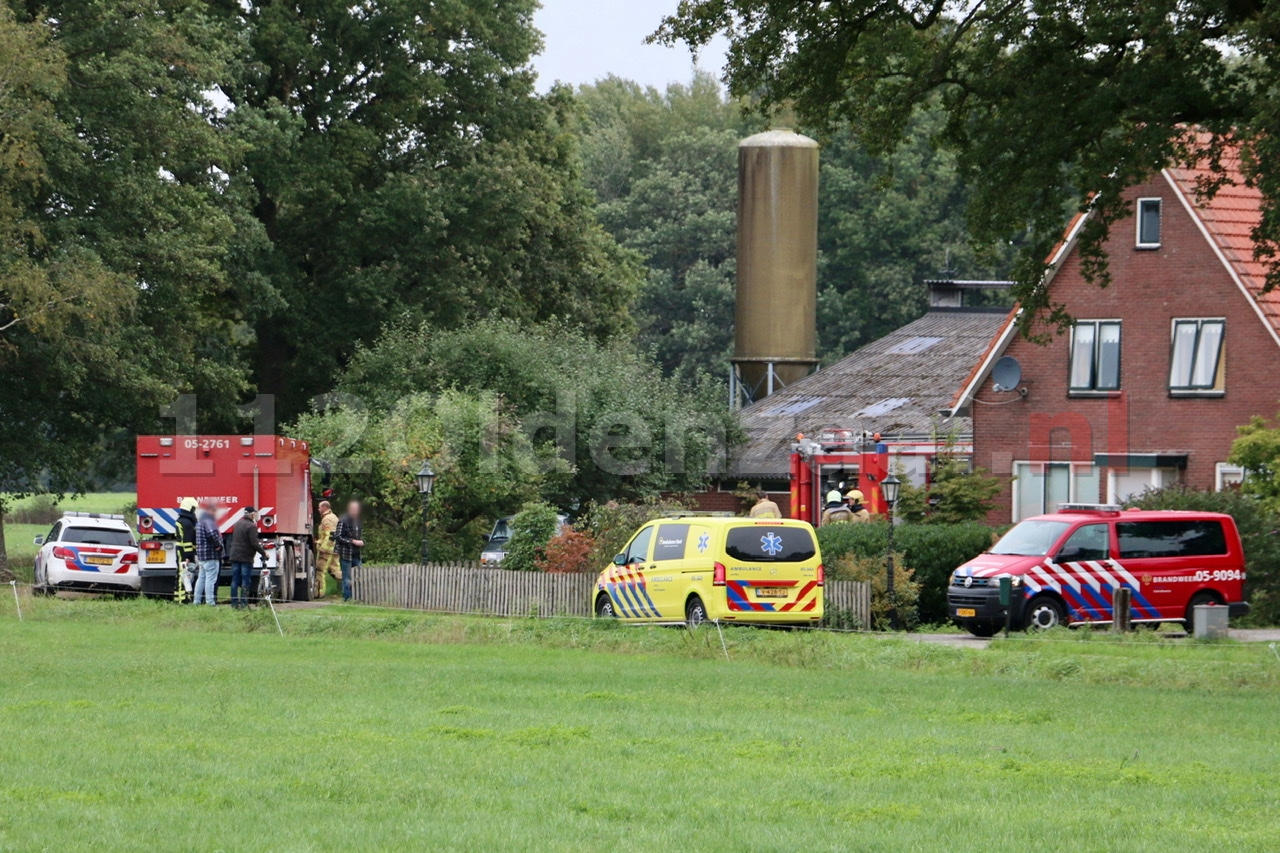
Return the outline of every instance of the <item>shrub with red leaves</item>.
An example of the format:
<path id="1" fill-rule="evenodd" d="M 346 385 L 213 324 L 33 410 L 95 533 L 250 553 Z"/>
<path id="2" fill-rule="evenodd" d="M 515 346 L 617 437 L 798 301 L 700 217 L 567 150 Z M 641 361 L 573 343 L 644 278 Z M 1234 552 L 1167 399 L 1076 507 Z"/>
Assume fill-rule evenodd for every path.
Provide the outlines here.
<path id="1" fill-rule="evenodd" d="M 566 526 L 546 544 L 542 555 L 535 563 L 537 570 L 550 573 L 594 573 L 599 571 L 601 567 L 596 565 L 593 556 L 597 543 L 590 534 Z"/>

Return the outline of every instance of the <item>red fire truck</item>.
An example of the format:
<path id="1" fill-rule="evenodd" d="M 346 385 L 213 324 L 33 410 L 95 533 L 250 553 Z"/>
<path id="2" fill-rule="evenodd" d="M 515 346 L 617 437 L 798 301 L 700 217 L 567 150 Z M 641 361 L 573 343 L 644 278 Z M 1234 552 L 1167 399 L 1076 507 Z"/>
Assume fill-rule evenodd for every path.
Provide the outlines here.
<path id="1" fill-rule="evenodd" d="M 915 470 L 914 482 L 929 484 L 932 465 L 944 454 L 972 455 L 972 444 L 923 436 L 882 440 L 881 434 L 844 429 L 825 430 L 811 438 L 799 434 L 793 444 L 790 463 L 791 517 L 819 525 L 827 491 L 838 489 L 843 493 L 856 488 L 864 493 L 863 505 L 874 515 L 886 512 L 880 485 L 892 470 L 899 470 L 901 479 L 913 480 L 908 471 Z"/>
<path id="2" fill-rule="evenodd" d="M 888 447 L 879 441 L 879 437 L 848 430 L 839 430 L 821 434 L 816 440 L 799 434 L 793 446 L 790 465 L 791 517 L 818 526 L 824 509 L 826 492 L 837 488 L 843 492 L 856 488 L 864 493 L 863 505 L 873 514 L 883 513 L 885 508 L 879 484 L 889 473 Z"/>
<path id="3" fill-rule="evenodd" d="M 174 528 L 182 499 L 215 500 L 219 506 L 217 524 L 225 535 L 251 505 L 258 510 L 258 527 L 274 582 L 276 600 L 312 600 L 318 588 L 315 569 L 309 445 L 304 441 L 279 435 L 138 436 L 137 438 L 137 497 L 141 587 L 144 594 L 159 597 L 173 597 L 179 572 Z"/>

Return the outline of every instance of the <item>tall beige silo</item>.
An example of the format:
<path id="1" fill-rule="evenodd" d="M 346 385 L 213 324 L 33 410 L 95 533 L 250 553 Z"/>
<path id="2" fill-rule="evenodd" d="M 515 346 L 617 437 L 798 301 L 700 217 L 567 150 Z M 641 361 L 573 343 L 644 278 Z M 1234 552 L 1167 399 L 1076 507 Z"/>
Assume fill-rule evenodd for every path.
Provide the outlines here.
<path id="1" fill-rule="evenodd" d="M 739 146 L 739 190 L 735 351 L 736 374 L 750 400 L 757 400 L 809 374 L 816 365 L 816 294 L 819 143 L 789 130 L 773 130 L 744 139 Z"/>

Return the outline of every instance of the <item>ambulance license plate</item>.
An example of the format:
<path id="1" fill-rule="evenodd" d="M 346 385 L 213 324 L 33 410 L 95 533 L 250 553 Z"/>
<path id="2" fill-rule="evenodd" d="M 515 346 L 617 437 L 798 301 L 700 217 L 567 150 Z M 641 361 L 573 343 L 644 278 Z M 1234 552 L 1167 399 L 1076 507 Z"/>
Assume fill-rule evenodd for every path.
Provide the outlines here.
<path id="1" fill-rule="evenodd" d="M 976 617 L 976 609 L 970 608 L 957 608 L 956 613 L 956 617 Z"/>
<path id="2" fill-rule="evenodd" d="M 149 564 L 164 564 L 166 561 L 166 553 L 162 550 L 153 550 L 147 552 L 147 557 L 146 562 Z"/>
<path id="3" fill-rule="evenodd" d="M 768 598 L 772 599 L 779 598 L 787 598 L 789 594 L 789 589 L 782 587 L 766 587 L 756 589 L 756 598 Z"/>
<path id="4" fill-rule="evenodd" d="M 104 556 L 85 556 L 83 559 L 86 564 L 102 566 L 110 565 L 114 562 L 113 558 Z"/>

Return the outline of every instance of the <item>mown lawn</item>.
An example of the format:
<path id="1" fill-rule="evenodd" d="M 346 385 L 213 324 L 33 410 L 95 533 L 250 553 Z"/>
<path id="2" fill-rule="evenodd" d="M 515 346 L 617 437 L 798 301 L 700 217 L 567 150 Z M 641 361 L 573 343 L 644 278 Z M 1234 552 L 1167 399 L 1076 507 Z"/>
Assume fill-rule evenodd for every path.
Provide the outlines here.
<path id="1" fill-rule="evenodd" d="M 182 608 L 150 602 L 30 601 L 20 623 L 11 598 L 0 605 L 0 849 L 311 850 L 1147 850 L 1273 850 L 1280 831 L 1279 743 L 1275 735 L 1279 663 L 1267 647 L 1089 640 L 997 643 L 988 651 L 956 650 L 872 637 L 735 630 L 727 634 L 728 663 L 714 631 L 634 628 L 569 621 L 481 620 L 378 613 L 347 607 L 285 613 L 283 639 L 268 614 Z"/>

